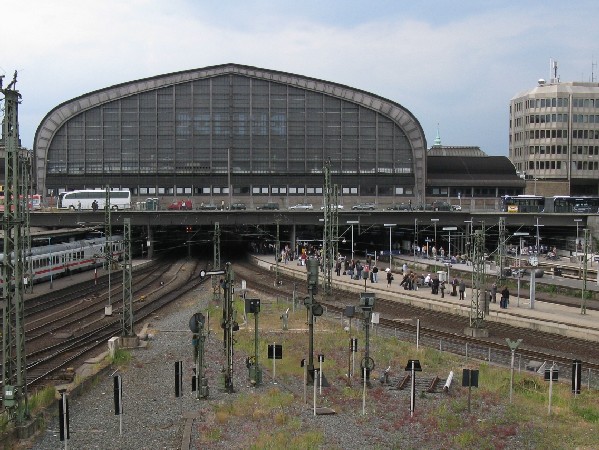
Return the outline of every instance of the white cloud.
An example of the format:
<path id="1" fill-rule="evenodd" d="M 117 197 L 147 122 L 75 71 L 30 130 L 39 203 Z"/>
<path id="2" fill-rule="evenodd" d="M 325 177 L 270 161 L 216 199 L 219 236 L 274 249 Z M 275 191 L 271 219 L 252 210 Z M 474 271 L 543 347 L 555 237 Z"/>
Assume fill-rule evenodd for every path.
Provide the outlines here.
<path id="1" fill-rule="evenodd" d="M 492 154 L 507 155 L 508 111 L 509 99 L 518 92 L 532 87 L 538 77 L 548 77 L 549 56 L 560 60 L 560 72 L 564 81 L 577 80 L 590 75 L 594 47 L 599 40 L 596 19 L 599 7 L 593 2 L 581 2 L 581 7 L 555 2 L 525 2 L 507 1 L 496 7 L 466 3 L 462 11 L 456 3 L 430 2 L 407 6 L 401 2 L 377 2 L 371 11 L 359 2 L 337 2 L 338 7 L 321 11 L 309 0 L 306 5 L 269 2 L 226 2 L 220 6 L 211 2 L 186 0 L 163 2 L 155 0 L 107 0 L 100 2 L 61 0 L 53 2 L 22 0 L 3 12 L 19 20 L 3 20 L 0 71 L 11 75 L 14 68 L 19 70 L 19 89 L 23 97 L 20 119 L 21 139 L 26 146 L 31 147 L 35 130 L 45 114 L 60 103 L 93 90 L 135 79 L 166 73 L 231 62 L 296 73 L 348 85 L 386 97 L 410 109 L 422 124 L 430 144 L 440 123 L 443 142 L 448 145 L 478 145 Z"/>

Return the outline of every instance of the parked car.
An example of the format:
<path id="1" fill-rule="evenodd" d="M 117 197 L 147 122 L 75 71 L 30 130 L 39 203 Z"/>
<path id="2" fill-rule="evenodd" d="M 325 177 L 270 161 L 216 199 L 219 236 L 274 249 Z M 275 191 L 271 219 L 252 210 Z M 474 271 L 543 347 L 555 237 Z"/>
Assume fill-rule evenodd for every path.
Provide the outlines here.
<path id="1" fill-rule="evenodd" d="M 372 210 L 376 209 L 376 205 L 373 203 L 361 203 L 352 206 L 352 210 Z"/>
<path id="2" fill-rule="evenodd" d="M 279 204 L 274 202 L 268 202 L 267 204 L 261 205 L 256 206 L 256 209 L 259 210 L 279 210 Z"/>
<path id="3" fill-rule="evenodd" d="M 454 211 L 462 211 L 462 209 L 461 205 L 451 205 L 451 210 Z"/>
<path id="4" fill-rule="evenodd" d="M 401 203 L 399 204 L 394 204 L 388 207 L 387 210 L 404 211 L 408 211 L 412 210 L 411 205 L 405 203 Z"/>
<path id="5" fill-rule="evenodd" d="M 313 205 L 311 204 L 297 204 L 293 206 L 290 206 L 289 209 L 291 210 L 313 210 Z"/>
<path id="6" fill-rule="evenodd" d="M 242 202 L 236 202 L 238 203 L 233 203 L 231 204 L 229 209 L 232 210 L 246 210 L 246 204 Z"/>
<path id="7" fill-rule="evenodd" d="M 167 209 L 170 210 L 192 210 L 192 204 L 191 200 L 178 200 L 180 201 L 175 201 L 170 204 Z"/>
<path id="8" fill-rule="evenodd" d="M 331 205 L 331 209 L 335 209 L 339 210 L 344 208 L 343 205 Z M 325 206 L 324 205 L 319 209 L 324 210 L 325 208 Z"/>
<path id="9" fill-rule="evenodd" d="M 207 204 L 201 203 L 201 204 L 198 209 L 203 210 L 216 210 L 220 209 L 217 207 L 217 205 L 211 203 Z"/>

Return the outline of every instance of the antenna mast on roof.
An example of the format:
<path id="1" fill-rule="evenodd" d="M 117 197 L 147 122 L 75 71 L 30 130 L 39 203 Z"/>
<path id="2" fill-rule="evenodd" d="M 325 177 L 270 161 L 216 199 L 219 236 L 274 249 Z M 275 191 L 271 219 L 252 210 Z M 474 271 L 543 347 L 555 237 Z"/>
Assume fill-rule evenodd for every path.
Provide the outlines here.
<path id="1" fill-rule="evenodd" d="M 550 83 L 554 84 L 555 83 L 559 83 L 559 78 L 557 74 L 558 64 L 558 62 L 552 58 L 550 58 Z"/>

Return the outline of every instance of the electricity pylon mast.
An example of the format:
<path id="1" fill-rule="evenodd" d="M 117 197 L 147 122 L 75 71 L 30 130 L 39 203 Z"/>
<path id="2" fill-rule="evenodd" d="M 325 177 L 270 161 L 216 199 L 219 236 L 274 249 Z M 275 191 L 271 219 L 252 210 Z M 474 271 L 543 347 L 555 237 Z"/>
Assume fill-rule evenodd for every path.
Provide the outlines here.
<path id="1" fill-rule="evenodd" d="M 33 196 L 32 198 L 33 191 L 31 181 L 31 156 L 30 152 L 28 152 L 20 155 L 20 172 L 22 175 L 21 194 L 20 194 L 24 204 L 23 217 L 23 233 L 22 237 L 23 241 L 23 249 L 25 257 L 25 261 L 26 267 L 24 267 L 26 283 L 25 290 L 29 287 L 29 292 L 33 292 L 33 258 L 26 259 L 31 253 L 30 214 L 30 203 L 32 206 Z"/>
<path id="2" fill-rule="evenodd" d="M 325 182 L 323 195 L 324 207 L 323 253 L 323 267 L 324 271 L 323 286 L 323 290 L 326 295 L 332 294 L 332 273 L 335 260 L 337 245 L 337 229 L 338 219 L 337 186 L 331 185 L 331 177 L 330 160 L 325 163 L 324 170 Z"/>
<path id="3" fill-rule="evenodd" d="M 589 242 L 590 236 L 589 229 L 585 228 L 584 231 L 584 240 L 583 271 L 582 277 L 583 281 L 583 286 L 581 294 L 581 314 L 586 314 L 587 284 L 588 260 L 590 241 Z"/>
<path id="4" fill-rule="evenodd" d="M 105 244 L 105 252 L 106 268 L 108 272 L 108 303 L 105 309 L 105 315 L 112 315 L 111 292 L 111 276 L 113 259 L 112 244 L 111 212 L 110 193 L 110 189 L 109 185 L 105 185 L 105 206 L 104 210 L 105 216 L 104 230 Z"/>
<path id="5" fill-rule="evenodd" d="M 484 319 L 487 299 L 485 299 L 485 291 L 484 287 L 485 279 L 485 256 L 484 254 L 485 244 L 484 224 L 481 230 L 474 230 L 473 237 L 472 264 L 473 264 L 472 283 L 472 290 L 470 312 L 470 329 L 481 329 L 485 328 Z"/>
<path id="6" fill-rule="evenodd" d="M 338 237 L 339 228 L 338 205 L 339 207 L 338 190 L 338 185 L 334 184 L 333 187 L 333 203 L 335 206 L 331 212 L 331 225 L 332 249 L 333 260 L 336 264 L 336 259 L 339 252 L 338 248 L 339 246 L 339 235 Z"/>
<path id="7" fill-rule="evenodd" d="M 213 246 L 213 268 L 220 268 L 221 266 L 220 238 L 221 234 L 219 224 L 219 222 L 215 222 Z M 213 293 L 213 301 L 218 302 L 221 298 L 221 292 L 219 283 L 219 279 L 218 275 L 212 275 L 211 278 Z"/>
<path id="8" fill-rule="evenodd" d="M 126 337 L 132 337 L 136 335 L 133 328 L 134 321 L 132 280 L 132 269 L 131 246 L 131 225 L 130 218 L 124 218 L 124 231 L 123 236 L 124 240 L 123 247 L 123 298 L 122 335 Z"/>
<path id="9" fill-rule="evenodd" d="M 280 232 L 280 221 L 278 217 L 276 220 L 276 230 L 275 253 L 275 286 L 278 287 L 280 282 L 280 278 L 279 261 L 281 257 Z"/>
<path id="10" fill-rule="evenodd" d="M 499 221 L 499 246 L 498 250 L 499 256 L 499 270 L 497 273 L 497 277 L 498 285 L 502 284 L 505 279 L 505 269 L 506 247 L 506 233 L 505 218 L 500 216 Z"/>
<path id="11" fill-rule="evenodd" d="M 15 70 L 14 78 L 5 89 L 2 89 L 2 78 L 0 78 L 0 93 L 4 95 L 4 118 L 2 124 L 2 135 L 5 145 L 5 202 L 3 216 L 4 241 L 3 250 L 5 256 L 2 265 L 2 277 L 4 281 L 2 291 L 3 321 L 2 338 L 3 342 L 2 365 L 3 404 L 9 411 L 9 415 L 19 426 L 29 415 L 27 399 L 24 313 L 24 287 L 23 283 L 24 263 L 22 234 L 23 222 L 23 203 L 18 196 L 22 194 L 19 157 L 18 103 L 21 96 L 15 87 L 17 74 Z M 12 258 L 5 255 L 15 255 Z"/>

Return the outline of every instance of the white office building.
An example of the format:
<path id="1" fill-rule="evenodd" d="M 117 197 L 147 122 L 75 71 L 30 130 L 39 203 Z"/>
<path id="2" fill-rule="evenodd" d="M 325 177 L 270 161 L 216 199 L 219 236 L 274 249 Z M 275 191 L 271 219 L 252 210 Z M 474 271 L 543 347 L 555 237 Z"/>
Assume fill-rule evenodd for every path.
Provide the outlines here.
<path id="1" fill-rule="evenodd" d="M 548 196 L 559 195 L 599 195 L 599 83 L 583 82 L 561 82 L 557 76 L 547 82 L 541 78 L 535 88 L 517 94 L 510 100 L 509 144 L 509 157 L 520 176 L 526 180 L 526 193 Z"/>

